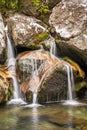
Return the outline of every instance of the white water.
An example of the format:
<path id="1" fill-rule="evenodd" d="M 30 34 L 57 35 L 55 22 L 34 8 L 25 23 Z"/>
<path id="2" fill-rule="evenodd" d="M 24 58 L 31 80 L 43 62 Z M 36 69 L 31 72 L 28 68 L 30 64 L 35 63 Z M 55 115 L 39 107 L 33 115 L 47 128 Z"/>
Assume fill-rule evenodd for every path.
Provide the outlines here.
<path id="1" fill-rule="evenodd" d="M 32 71 L 33 77 L 34 75 L 37 76 L 39 75 L 37 67 L 37 60 L 36 59 L 32 59 L 32 64 L 33 62 L 32 67 Z M 37 89 L 38 84 L 35 84 L 36 86 L 33 92 L 33 99 L 32 103 L 34 107 L 36 104 L 38 104 L 37 99 L 37 91 L 38 87 Z"/>
<path id="2" fill-rule="evenodd" d="M 13 46 L 12 48 L 11 42 L 8 36 L 8 34 L 6 34 L 7 40 L 8 56 L 8 61 L 9 71 L 16 73 L 16 67 L 15 69 L 16 63 L 14 55 Z M 13 98 L 16 99 L 20 98 L 20 94 L 19 90 L 18 86 L 19 88 L 16 76 L 12 76 L 13 81 L 14 91 Z"/>
<path id="3" fill-rule="evenodd" d="M 74 77 L 73 72 L 73 68 L 71 66 L 67 65 L 65 65 L 65 66 L 67 70 L 67 74 L 68 88 L 67 98 L 68 96 L 67 100 L 62 104 L 67 105 L 83 105 L 83 104 L 78 102 L 78 101 L 75 100 L 76 96 L 75 89 Z M 54 41 L 50 42 L 50 54 L 52 58 L 56 58 L 58 60 L 62 60 L 58 58 L 57 57 L 57 52 L 56 45 Z M 47 98 L 47 102 L 50 102 L 48 100 L 48 96 Z M 58 102 L 59 100 L 59 94 L 58 96 Z"/>
<path id="4" fill-rule="evenodd" d="M 50 51 L 51 57 L 52 55 L 56 56 L 56 51 L 57 53 L 56 49 L 56 45 L 54 41 L 52 43 L 51 41 L 50 47 Z"/>
<path id="5" fill-rule="evenodd" d="M 74 85 L 73 81 L 72 76 L 73 78 L 72 74 L 73 76 L 72 70 L 71 72 L 72 68 L 70 66 L 66 65 L 67 70 L 67 74 L 68 84 L 68 100 L 73 100 L 72 89 L 72 82 Z"/>
<path id="6" fill-rule="evenodd" d="M 64 105 L 69 105 L 67 104 L 72 105 L 77 105 L 81 103 L 79 103 L 75 100 L 76 96 L 75 91 L 75 86 L 74 81 L 73 70 L 71 66 L 67 65 L 65 65 L 67 70 L 67 74 L 68 86 L 68 90 L 67 97 L 68 97 L 67 101 L 65 101 Z"/>
<path id="7" fill-rule="evenodd" d="M 6 33 L 7 42 L 8 54 L 8 61 L 9 71 L 14 72 L 12 73 L 16 74 L 16 62 L 13 49 L 11 42 L 9 38 L 8 33 Z M 14 90 L 13 97 L 13 99 L 7 104 L 25 104 L 25 103 L 23 100 L 22 102 L 21 95 L 18 83 L 17 78 L 14 74 L 12 77 Z"/>

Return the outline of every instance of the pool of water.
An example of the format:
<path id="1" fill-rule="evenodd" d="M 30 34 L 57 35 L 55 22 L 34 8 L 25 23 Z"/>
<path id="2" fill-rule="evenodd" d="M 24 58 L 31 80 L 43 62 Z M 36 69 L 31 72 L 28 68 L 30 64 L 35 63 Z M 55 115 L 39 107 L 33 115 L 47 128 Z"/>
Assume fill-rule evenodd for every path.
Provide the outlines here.
<path id="1" fill-rule="evenodd" d="M 87 130 L 87 106 L 74 106 L 58 104 L 49 104 L 35 108 L 32 108 L 20 106 L 19 107 L 15 106 L 10 106 L 0 107 L 0 130 Z"/>

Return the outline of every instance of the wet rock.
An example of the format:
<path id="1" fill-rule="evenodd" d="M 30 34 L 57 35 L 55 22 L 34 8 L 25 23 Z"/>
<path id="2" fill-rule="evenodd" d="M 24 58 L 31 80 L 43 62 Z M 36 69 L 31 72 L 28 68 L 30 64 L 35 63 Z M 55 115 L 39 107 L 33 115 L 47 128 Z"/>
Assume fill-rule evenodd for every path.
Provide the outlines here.
<path id="1" fill-rule="evenodd" d="M 58 42 L 57 45 L 57 51 L 59 56 L 62 57 L 68 57 L 80 65 L 80 66 L 84 71 L 87 75 L 87 68 L 86 70 L 87 62 L 87 52 L 85 48 L 85 50 L 81 50 L 73 45 L 68 44 L 70 43 L 64 42 Z"/>
<path id="2" fill-rule="evenodd" d="M 28 97 L 29 103 L 31 99 L 32 92 L 38 91 L 38 99 L 39 103 L 43 103 L 47 102 L 52 101 L 64 100 L 66 96 L 67 78 L 66 68 L 64 71 L 64 65 L 69 63 L 56 59 L 55 57 L 51 57 L 51 56 L 48 52 L 40 51 L 30 51 L 32 52 L 28 52 L 20 54 L 17 58 L 18 64 L 18 68 L 20 84 L 21 84 L 20 86 L 25 95 Z"/>
<path id="3" fill-rule="evenodd" d="M 55 113 L 54 117 L 50 119 L 50 122 L 55 124 L 56 125 L 61 127 L 62 129 L 67 128 L 75 128 L 76 126 L 74 121 L 72 120 L 76 119 L 74 117 L 69 115 L 66 113 L 61 113 L 63 114 L 57 113 Z M 55 115 L 58 114 L 58 116 Z"/>
<path id="4" fill-rule="evenodd" d="M 0 64 L 3 64 L 5 62 L 6 58 L 4 57 L 6 57 L 5 54 L 5 39 L 4 26 L 3 20 L 0 12 Z"/>
<path id="5" fill-rule="evenodd" d="M 42 82 L 40 91 L 39 92 L 38 96 L 38 100 L 41 104 L 43 101 L 43 103 L 47 102 L 47 103 L 59 101 L 66 99 L 67 92 L 66 94 L 67 86 L 67 76 L 66 71 L 63 70 L 63 67 L 65 66 L 60 65 L 53 66 L 55 65 L 53 65 L 48 72 L 45 72 L 45 76 Z"/>
<path id="6" fill-rule="evenodd" d="M 7 100 L 8 88 L 8 87 L 4 82 L 4 80 L 0 78 L 0 104 L 6 102 Z"/>
<path id="7" fill-rule="evenodd" d="M 9 31 L 16 46 L 28 48 L 31 47 L 29 48 L 35 49 L 32 47 L 37 46 L 35 47 L 39 48 L 42 46 L 40 45 L 41 39 L 38 39 L 42 37 L 42 34 L 44 38 L 48 38 L 45 36 L 49 35 L 47 33 L 47 26 L 44 24 L 39 20 L 33 17 L 29 17 L 25 15 L 22 14 L 18 15 L 20 14 L 16 14 L 14 15 L 10 17 L 9 17 L 8 21 L 8 25 Z"/>

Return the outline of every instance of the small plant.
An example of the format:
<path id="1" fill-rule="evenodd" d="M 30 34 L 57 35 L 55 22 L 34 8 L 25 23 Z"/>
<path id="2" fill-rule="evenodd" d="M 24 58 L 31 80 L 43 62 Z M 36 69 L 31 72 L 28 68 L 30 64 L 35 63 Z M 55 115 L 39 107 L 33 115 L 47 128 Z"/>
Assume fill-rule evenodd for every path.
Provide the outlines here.
<path id="1" fill-rule="evenodd" d="M 10 14 L 17 12 L 19 12 L 21 8 L 20 0 L 0 0 L 0 11 L 4 17 L 6 17 Z"/>
<path id="2" fill-rule="evenodd" d="M 34 5 L 38 7 L 39 7 L 38 12 L 42 13 L 40 14 L 44 13 L 45 14 L 50 13 L 49 7 L 46 5 L 40 0 L 31 0 Z"/>

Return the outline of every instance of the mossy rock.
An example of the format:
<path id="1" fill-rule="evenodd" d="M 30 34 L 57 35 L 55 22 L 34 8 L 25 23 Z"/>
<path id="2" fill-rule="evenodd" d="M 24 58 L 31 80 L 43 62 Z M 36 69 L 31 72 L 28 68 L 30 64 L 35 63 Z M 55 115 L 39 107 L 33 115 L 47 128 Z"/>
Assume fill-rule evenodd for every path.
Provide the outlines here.
<path id="1" fill-rule="evenodd" d="M 37 35 L 35 38 L 37 41 L 41 42 L 47 39 L 48 39 L 49 35 L 47 32 L 43 32 L 43 33 Z"/>

